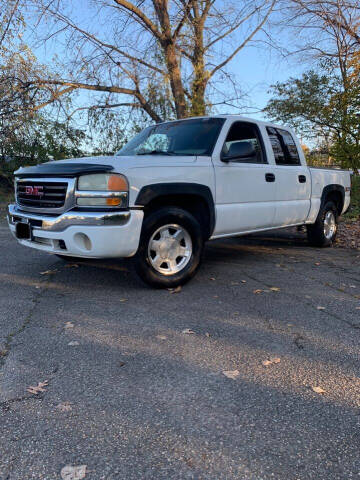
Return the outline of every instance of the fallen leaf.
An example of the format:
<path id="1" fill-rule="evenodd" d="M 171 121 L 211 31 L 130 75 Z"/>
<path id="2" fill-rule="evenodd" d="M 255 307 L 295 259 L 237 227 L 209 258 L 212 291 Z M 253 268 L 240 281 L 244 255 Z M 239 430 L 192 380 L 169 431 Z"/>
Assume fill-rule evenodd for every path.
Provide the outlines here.
<path id="1" fill-rule="evenodd" d="M 39 273 L 41 274 L 39 275 L 52 275 L 56 273 L 57 273 L 58 270 L 47 270 Z"/>
<path id="2" fill-rule="evenodd" d="M 323 394 L 327 392 L 322 388 L 318 386 L 313 386 L 311 387 L 314 392 L 319 394 Z"/>
<path id="3" fill-rule="evenodd" d="M 213 277 L 210 278 L 211 281 L 215 281 L 217 279 Z"/>
<path id="4" fill-rule="evenodd" d="M 60 473 L 61 475 L 62 480 L 81 480 L 85 478 L 86 474 L 86 470 L 87 466 L 86 465 L 74 466 L 68 465 L 64 467 L 63 467 Z"/>
<path id="5" fill-rule="evenodd" d="M 281 359 L 277 357 L 273 357 L 269 359 L 262 362 L 262 365 L 265 366 L 269 366 L 271 365 L 280 363 Z"/>
<path id="6" fill-rule="evenodd" d="M 72 322 L 68 321 L 69 322 L 66 322 L 64 327 L 65 329 L 69 329 L 74 327 L 74 324 Z"/>
<path id="7" fill-rule="evenodd" d="M 259 294 L 263 292 L 263 290 L 259 289 L 257 289 L 252 292 L 255 294 Z"/>
<path id="8" fill-rule="evenodd" d="M 120 302 L 125 302 L 128 300 L 125 298 L 121 299 L 120 298 Z"/>
<path id="9" fill-rule="evenodd" d="M 59 403 L 56 407 L 56 409 L 61 411 L 63 412 L 67 412 L 72 410 L 72 404 L 69 402 L 61 402 L 63 403 Z"/>
<path id="10" fill-rule="evenodd" d="M 163 335 L 158 335 L 155 337 L 161 340 L 166 340 L 167 337 Z"/>
<path id="11" fill-rule="evenodd" d="M 167 290 L 169 290 L 171 294 L 175 294 L 180 292 L 183 289 L 181 288 L 183 287 L 179 286 L 175 288 L 171 288 Z"/>
<path id="12" fill-rule="evenodd" d="M 184 334 L 195 334 L 195 332 L 188 328 L 186 329 L 185 329 L 181 332 Z"/>
<path id="13" fill-rule="evenodd" d="M 207 337 L 211 337 L 210 333 L 208 332 L 206 332 L 205 335 Z"/>
<path id="14" fill-rule="evenodd" d="M 78 268 L 79 266 L 78 264 L 74 263 L 68 263 L 70 264 L 66 264 L 65 267 L 66 268 Z"/>
<path id="15" fill-rule="evenodd" d="M 321 306 L 317 306 L 317 310 L 325 310 L 325 307 Z"/>
<path id="16" fill-rule="evenodd" d="M 245 280 L 241 280 L 242 283 L 247 283 L 247 281 Z"/>
<path id="17" fill-rule="evenodd" d="M 236 379 L 240 373 L 239 370 L 235 370 L 231 371 L 224 371 L 222 372 L 224 376 L 225 375 L 228 378 L 232 379 Z"/>
<path id="18" fill-rule="evenodd" d="M 72 341 L 68 343 L 68 346 L 76 346 L 80 345 L 78 341 Z"/>
<path id="19" fill-rule="evenodd" d="M 48 381 L 46 380 L 43 382 L 39 382 L 37 386 L 30 386 L 26 389 L 27 391 L 28 392 L 32 394 L 37 395 L 46 391 L 46 387 L 48 386 Z"/>
<path id="20" fill-rule="evenodd" d="M 279 292 L 280 290 L 280 288 L 278 287 L 271 287 L 270 290 L 275 292 Z"/>
<path id="21" fill-rule="evenodd" d="M 315 262 L 315 264 L 313 265 L 319 266 L 320 264 L 320 262 Z"/>

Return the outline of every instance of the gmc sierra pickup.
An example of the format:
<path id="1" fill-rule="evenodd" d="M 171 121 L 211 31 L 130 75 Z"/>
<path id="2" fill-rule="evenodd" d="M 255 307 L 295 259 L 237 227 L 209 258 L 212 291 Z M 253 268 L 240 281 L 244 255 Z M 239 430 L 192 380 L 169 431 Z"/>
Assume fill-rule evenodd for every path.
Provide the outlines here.
<path id="1" fill-rule="evenodd" d="M 83 158 L 50 162 L 17 170 L 15 174 L 16 203 L 8 206 L 8 221 L 10 229 L 21 244 L 55 254 L 65 259 L 71 257 L 102 258 L 134 257 L 137 271 L 145 282 L 158 287 L 174 287 L 184 283 L 192 277 L 199 267 L 205 241 L 297 225 L 306 225 L 310 244 L 320 247 L 330 246 L 336 237 L 338 217 L 350 206 L 350 171 L 308 168 L 301 147 L 293 132 L 287 127 L 231 115 L 193 118 L 163 123 L 147 127 L 113 156 Z"/>

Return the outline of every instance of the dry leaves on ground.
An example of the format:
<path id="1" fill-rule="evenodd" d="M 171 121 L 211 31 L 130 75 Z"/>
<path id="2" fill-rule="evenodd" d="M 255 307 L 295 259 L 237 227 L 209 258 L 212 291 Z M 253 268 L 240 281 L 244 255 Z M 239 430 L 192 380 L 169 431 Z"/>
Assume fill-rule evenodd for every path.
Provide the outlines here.
<path id="1" fill-rule="evenodd" d="M 47 270 L 39 273 L 41 274 L 39 275 L 52 275 L 58 272 L 58 270 Z"/>
<path id="2" fill-rule="evenodd" d="M 311 386 L 311 388 L 315 393 L 322 394 L 326 393 L 326 392 L 322 387 L 318 386 Z"/>
<path id="3" fill-rule="evenodd" d="M 69 329 L 74 327 L 74 324 L 72 322 L 68 321 L 69 322 L 66 322 L 64 327 L 65 329 Z"/>
<path id="4" fill-rule="evenodd" d="M 321 306 L 317 306 L 317 310 L 325 310 L 325 307 Z"/>
<path id="5" fill-rule="evenodd" d="M 262 364 L 264 366 L 269 366 L 271 365 L 280 363 L 281 359 L 277 357 L 275 358 L 271 358 L 263 361 Z"/>
<path id="6" fill-rule="evenodd" d="M 182 334 L 195 334 L 195 332 L 189 328 L 185 329 L 182 331 Z"/>
<path id="7" fill-rule="evenodd" d="M 81 480 L 85 478 L 86 474 L 86 470 L 87 466 L 86 465 L 74 466 L 68 465 L 64 467 L 63 467 L 60 473 L 61 475 L 62 480 Z"/>
<path id="8" fill-rule="evenodd" d="M 60 402 L 56 407 L 56 409 L 62 412 L 67 412 L 72 410 L 72 404 L 69 402 Z"/>
<path id="9" fill-rule="evenodd" d="M 259 294 L 263 292 L 263 290 L 259 289 L 257 289 L 252 292 L 255 294 Z"/>
<path id="10" fill-rule="evenodd" d="M 340 222 L 336 242 L 336 246 L 345 248 L 360 249 L 360 220 L 359 219 L 352 221 Z"/>
<path id="11" fill-rule="evenodd" d="M 48 382 L 46 379 L 44 382 L 40 382 L 35 386 L 30 386 L 26 389 L 27 391 L 28 392 L 32 394 L 37 395 L 46 391 L 46 387 L 48 386 Z"/>
<path id="12" fill-rule="evenodd" d="M 156 338 L 162 340 L 166 340 L 167 337 L 164 335 L 157 335 Z"/>
<path id="13" fill-rule="evenodd" d="M 279 292 L 280 290 L 280 288 L 278 287 L 270 287 L 270 290 L 274 292 Z"/>
<path id="14" fill-rule="evenodd" d="M 180 292 L 183 289 L 181 288 L 183 287 L 179 286 L 175 288 L 171 288 L 167 289 L 169 290 L 171 294 L 175 294 Z"/>
<path id="15" fill-rule="evenodd" d="M 239 370 L 234 370 L 232 371 L 223 371 L 222 373 L 228 378 L 232 379 L 236 379 L 239 375 L 240 374 Z"/>

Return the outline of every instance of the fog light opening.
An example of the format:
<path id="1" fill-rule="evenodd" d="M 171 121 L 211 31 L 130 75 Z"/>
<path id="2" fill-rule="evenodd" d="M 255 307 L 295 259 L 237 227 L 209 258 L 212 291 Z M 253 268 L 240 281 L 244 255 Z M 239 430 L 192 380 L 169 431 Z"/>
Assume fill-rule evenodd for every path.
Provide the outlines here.
<path id="1" fill-rule="evenodd" d="M 82 250 L 89 251 L 92 249 L 92 244 L 90 239 L 86 234 L 82 233 L 76 233 L 74 236 L 74 241 L 78 247 L 78 248 Z"/>

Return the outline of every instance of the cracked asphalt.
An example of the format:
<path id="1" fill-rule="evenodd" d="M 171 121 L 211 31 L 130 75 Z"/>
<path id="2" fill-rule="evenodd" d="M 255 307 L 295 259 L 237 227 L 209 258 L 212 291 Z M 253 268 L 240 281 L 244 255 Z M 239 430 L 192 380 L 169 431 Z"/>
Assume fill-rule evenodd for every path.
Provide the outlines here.
<path id="1" fill-rule="evenodd" d="M 209 243 L 202 268 L 196 278 L 177 294 L 149 289 L 133 273 L 130 261 L 92 261 L 69 266 L 55 257 L 19 246 L 12 238 L 4 222 L 0 224 L 0 480 L 60 479 L 60 471 L 66 465 L 87 465 L 85 480 L 179 479 L 328 480 L 360 478 L 360 365 L 359 361 L 360 313 L 360 252 L 342 249 L 314 249 L 307 246 L 302 235 L 284 231 L 257 236 Z M 39 396 L 28 393 L 26 389 L 46 380 L 49 384 Z M 227 378 L 222 371 L 239 370 L 236 379 Z M 265 367 L 261 362 L 279 357 L 281 362 Z M 321 387 L 326 393 L 317 394 L 311 387 Z M 195 334 L 183 334 L 183 329 L 192 329 Z M 40 275 L 49 269 L 54 274 Z"/>

